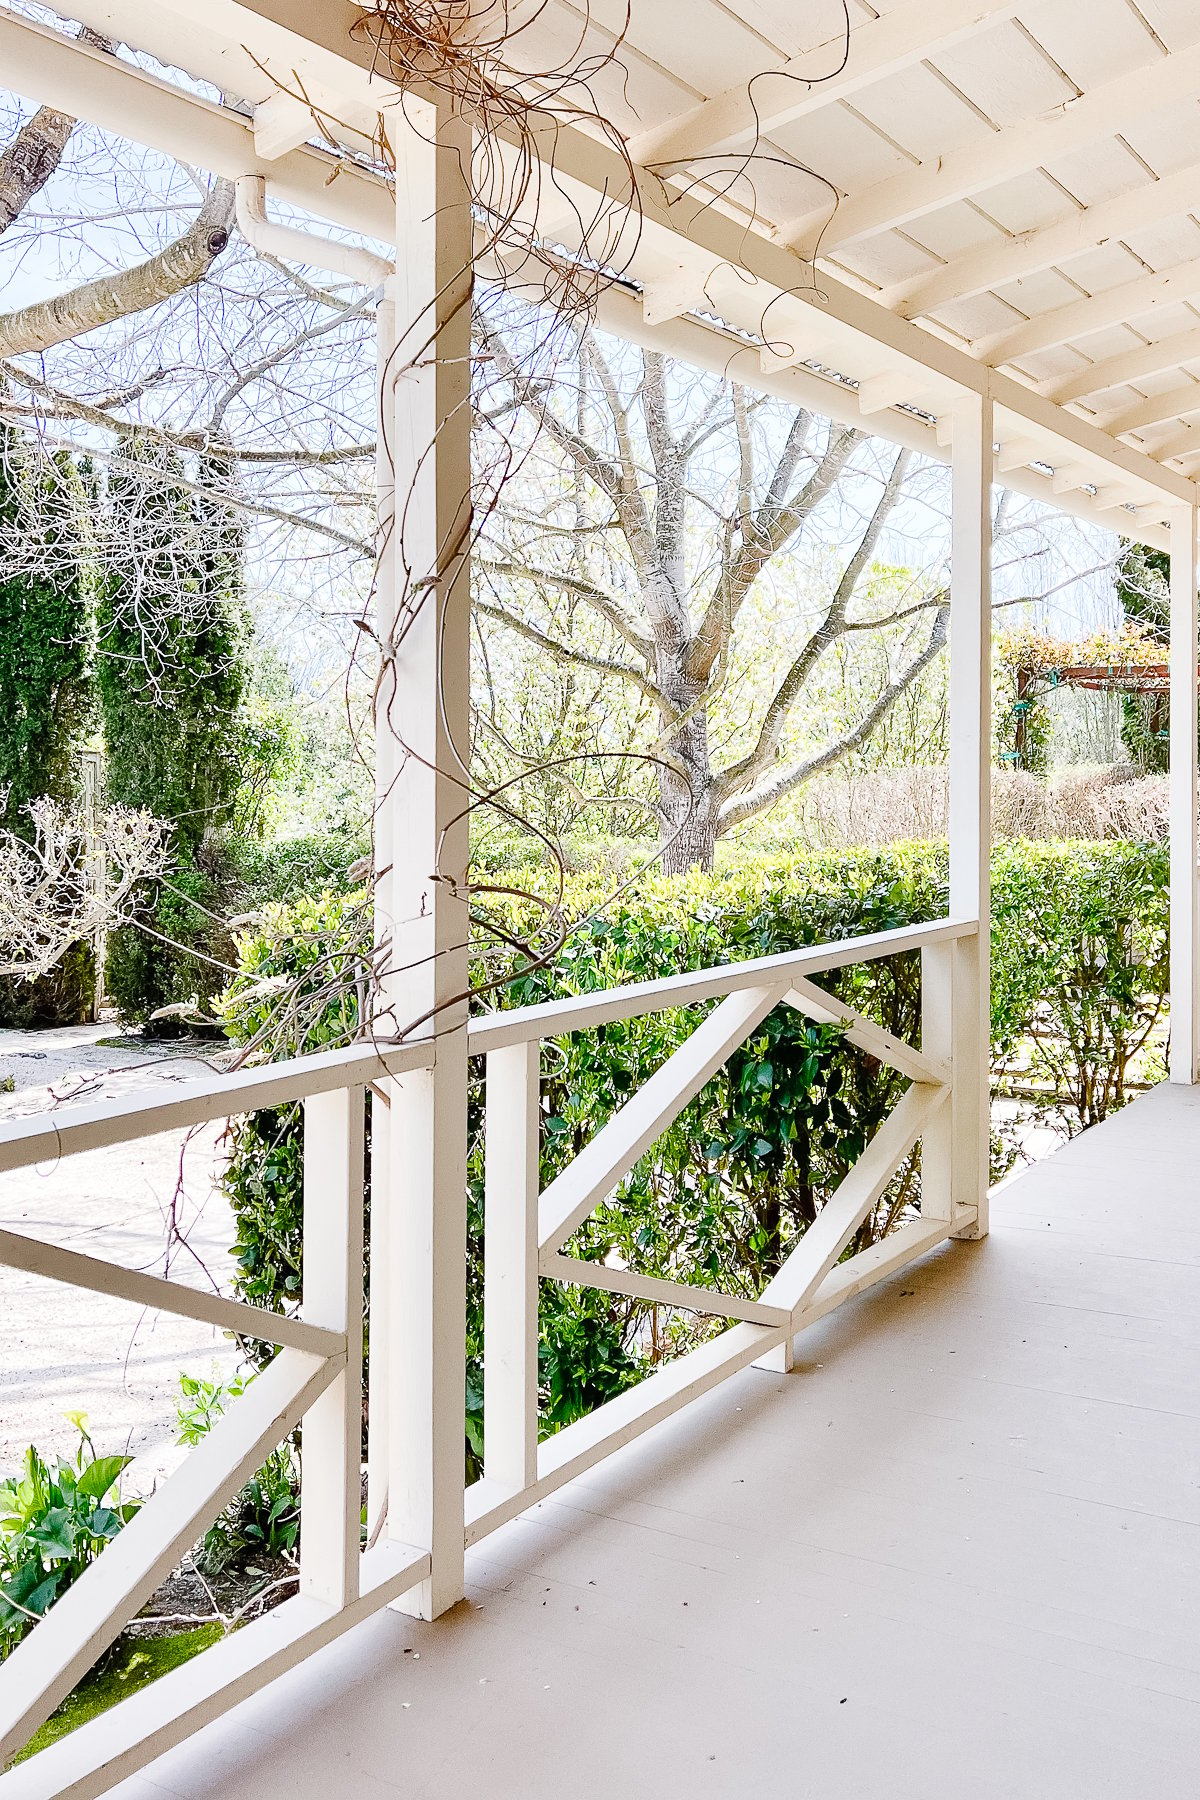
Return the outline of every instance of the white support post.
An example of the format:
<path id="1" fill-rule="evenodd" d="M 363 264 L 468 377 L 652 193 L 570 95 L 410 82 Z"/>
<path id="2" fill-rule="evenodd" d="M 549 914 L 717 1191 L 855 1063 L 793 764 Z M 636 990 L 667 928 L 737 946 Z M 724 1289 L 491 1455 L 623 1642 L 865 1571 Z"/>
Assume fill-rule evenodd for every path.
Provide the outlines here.
<path id="1" fill-rule="evenodd" d="M 300 1591 L 338 1610 L 359 1597 L 361 1486 L 364 1124 L 364 1089 L 357 1086 L 310 1097 L 304 1102 L 304 1219 L 302 1315 L 306 1321 L 346 1334 L 346 1366 L 304 1416 L 302 1432 L 301 1550 Z"/>
<path id="2" fill-rule="evenodd" d="M 486 1064 L 485 1230 L 484 1255 L 484 1466 L 486 1478 L 518 1492 L 531 1485 L 537 1478 L 538 1405 L 537 1399 L 539 1130 L 540 1042 L 533 1040 L 489 1053 Z"/>
<path id="3" fill-rule="evenodd" d="M 388 1129 L 390 1185 L 387 1267 L 389 1384 L 388 1537 L 430 1551 L 431 1575 L 398 1604 L 429 1619 L 456 1603 L 463 1594 L 468 920 L 466 903 L 469 703 L 470 363 L 472 236 L 469 178 L 472 143 L 469 124 L 446 104 L 411 99 L 393 121 L 397 171 L 397 350 L 394 358 L 396 519 L 393 731 L 397 763 L 389 794 L 394 932 L 388 995 L 397 1031 L 435 1036 L 436 1065 L 394 1084 Z"/>
<path id="4" fill-rule="evenodd" d="M 1190 1085 L 1196 1083 L 1200 1056 L 1200 1011 L 1196 983 L 1200 970 L 1200 907 L 1197 884 L 1197 651 L 1197 509 L 1194 504 L 1173 509 L 1169 516 L 1170 540 L 1170 958 L 1171 1018 L 1169 1077 L 1172 1083 Z"/>
<path id="5" fill-rule="evenodd" d="M 389 1401 L 389 1229 L 391 1200 L 390 1108 L 395 1096 L 395 1083 L 378 1082 L 371 1101 L 371 1267 L 381 1272 L 372 1297 L 368 1350 L 368 1532 L 372 1534 L 387 1506 Z M 376 628 L 380 645 L 392 642 L 395 613 L 394 397 L 390 370 L 396 346 L 395 279 L 388 280 L 376 310 L 376 449 L 375 470 L 377 513 Z M 373 917 L 375 950 L 383 976 L 373 1015 L 376 1027 L 386 1036 L 395 1030 L 395 1021 L 387 1016 L 390 950 L 394 926 L 392 866 L 392 791 L 396 770 L 392 712 L 395 676 L 390 661 L 381 664 L 374 701 L 375 772 Z"/>
<path id="6" fill-rule="evenodd" d="M 953 1102 L 951 1112 L 950 1174 L 952 1217 L 963 1214 L 963 1226 L 955 1235 L 975 1238 L 986 1234 L 990 1140 L 991 572 L 991 494 L 993 459 L 992 403 L 989 396 L 969 392 L 955 402 L 952 456 L 952 546 L 950 606 L 950 778 L 949 819 L 951 916 L 978 920 L 977 936 L 955 942 L 952 987 Z"/>

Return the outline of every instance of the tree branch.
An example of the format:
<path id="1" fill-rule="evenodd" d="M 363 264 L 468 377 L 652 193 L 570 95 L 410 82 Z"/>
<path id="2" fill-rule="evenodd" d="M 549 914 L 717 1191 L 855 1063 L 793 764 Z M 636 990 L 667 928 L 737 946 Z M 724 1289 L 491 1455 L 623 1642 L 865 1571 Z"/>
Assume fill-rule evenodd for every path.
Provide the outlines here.
<path id="1" fill-rule="evenodd" d="M 171 246 L 132 268 L 85 283 L 65 293 L 0 316 L 0 356 L 40 352 L 120 319 L 143 311 L 201 281 L 228 244 L 234 221 L 234 190 L 232 181 L 217 179 L 193 221 Z"/>
<path id="2" fill-rule="evenodd" d="M 802 783 L 828 768 L 862 744 L 898 699 L 933 660 L 946 643 L 949 620 L 949 605 L 943 601 L 937 613 L 927 645 L 902 674 L 890 681 L 857 725 L 814 756 L 793 764 L 764 786 L 723 804 L 718 815 L 718 833 L 723 834 L 775 804 Z"/>
<path id="3" fill-rule="evenodd" d="M 586 667 L 607 675 L 616 675 L 630 682 L 651 702 L 668 713 L 673 711 L 651 680 L 641 671 L 617 659 L 601 657 L 560 641 L 529 622 L 476 596 L 473 602 L 474 611 L 511 629 L 569 667 Z"/>

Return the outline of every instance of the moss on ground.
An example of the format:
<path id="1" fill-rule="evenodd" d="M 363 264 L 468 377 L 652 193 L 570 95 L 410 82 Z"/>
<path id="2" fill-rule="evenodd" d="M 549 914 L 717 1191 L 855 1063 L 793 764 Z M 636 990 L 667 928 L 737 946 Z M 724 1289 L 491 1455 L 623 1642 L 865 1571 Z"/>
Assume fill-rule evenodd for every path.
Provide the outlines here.
<path id="1" fill-rule="evenodd" d="M 21 1762 L 209 1647 L 222 1636 L 222 1627 L 216 1623 L 170 1635 L 151 1638 L 122 1637 L 99 1665 L 84 1678 L 14 1760 Z"/>

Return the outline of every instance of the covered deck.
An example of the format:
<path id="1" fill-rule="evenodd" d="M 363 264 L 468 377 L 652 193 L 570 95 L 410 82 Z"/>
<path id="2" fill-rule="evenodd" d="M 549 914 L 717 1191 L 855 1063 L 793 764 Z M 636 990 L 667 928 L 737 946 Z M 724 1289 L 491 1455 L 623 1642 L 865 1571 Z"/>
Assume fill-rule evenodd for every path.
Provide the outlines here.
<path id="1" fill-rule="evenodd" d="M 1200 1094 L 1165 1085 L 995 1194 L 988 1240 L 950 1243 L 808 1330 L 791 1376 L 750 1369 L 504 1528 L 467 1556 L 467 1599 L 432 1625 L 385 1610 L 113 1791 L 122 1800 L 274 1800 L 304 1795 L 606 1796 L 626 1792 L 872 1797 L 1194 1795 L 1200 1751 L 1200 1231 L 1194 1192 L 1200 1155 Z M 30 1770 L 10 1777 L 12 1800 L 42 1791 Z M 71 1740 L 51 1756 L 67 1776 Z"/>
<path id="2" fill-rule="evenodd" d="M 35 99 L 232 182 L 247 242 L 372 284 L 377 338 L 374 970 L 368 1031 L 352 1046 L 0 1127 L 0 1175 L 293 1101 L 306 1107 L 304 1296 L 288 1317 L 13 1233 L 0 1234 L 0 1262 L 278 1345 L 272 1365 L 8 1660 L 0 1678 L 0 1761 L 20 1751 L 277 1443 L 304 1423 L 303 1552 L 296 1597 L 0 1779 L 1 1800 L 180 1794 L 215 1797 L 680 1793 L 886 1796 L 1194 1794 L 1200 1745 L 1194 1288 L 1200 1255 L 1191 1184 L 1200 1133 L 1200 887 L 1197 882 L 1197 356 L 1199 116 L 1194 6 L 1070 5 L 1064 0 L 855 0 L 807 43 L 811 9 L 782 5 L 518 5 L 497 50 L 470 48 L 495 8 L 448 0 L 419 8 L 320 0 L 63 0 L 64 29 L 0 6 L 4 78 Z M 565 288 L 603 328 L 951 464 L 949 905 L 946 919 L 511 1010 L 469 1012 L 471 428 L 471 303 L 475 281 L 542 304 Z M 992 481 L 1171 553 L 1171 1083 L 1001 1193 L 987 1237 Z M 749 1299 L 572 1258 L 572 1235 L 777 1005 L 840 1031 L 911 1085 L 763 1292 Z M 589 1285 L 728 1318 L 729 1329 L 542 1443 L 538 1436 L 538 1281 Z M 621 1020 L 714 1001 L 700 1025 L 543 1188 L 540 1163 L 542 1045 Z M 485 1480 L 463 1491 L 469 1059 L 485 1060 Z M 819 986 L 832 970 L 917 951 L 922 957 L 920 1043 L 902 1042 Z M 848 1259 L 850 1241 L 919 1142 L 921 1213 Z M 372 1092 L 370 1358 L 363 1369 L 365 1099 Z M 565 41 L 588 69 L 600 34 L 592 110 L 558 70 Z M 370 1400 L 365 1551 L 361 1517 L 363 1376 Z M 412 14 L 423 16 L 441 61 L 411 55 Z M 268 201 L 318 221 L 317 232 L 271 223 Z"/>

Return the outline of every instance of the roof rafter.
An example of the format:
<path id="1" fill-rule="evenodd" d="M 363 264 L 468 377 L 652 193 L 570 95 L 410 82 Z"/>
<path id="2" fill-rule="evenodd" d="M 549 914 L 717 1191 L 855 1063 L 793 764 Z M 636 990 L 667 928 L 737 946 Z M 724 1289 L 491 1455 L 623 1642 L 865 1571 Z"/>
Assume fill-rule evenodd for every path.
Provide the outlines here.
<path id="1" fill-rule="evenodd" d="M 1083 209 L 1060 222 L 1009 237 L 964 254 L 940 268 L 890 285 L 882 294 L 883 303 L 909 318 L 935 310 L 939 305 L 999 287 L 1067 261 L 1103 243 L 1167 218 L 1188 213 L 1200 203 L 1200 163 L 1192 163 L 1168 176 Z"/>
<path id="2" fill-rule="evenodd" d="M 636 163 L 649 166 L 685 161 L 742 147 L 941 51 L 1016 14 L 1020 0 L 906 0 L 892 12 L 854 28 L 845 67 L 831 76 L 810 75 L 793 67 L 796 58 L 732 86 L 683 115 L 635 136 L 629 147 Z M 824 51 L 838 58 L 845 48 L 844 34 L 810 53 L 816 58 Z"/>
<path id="3" fill-rule="evenodd" d="M 1101 137 L 1110 136 L 1135 119 L 1193 98 L 1200 84 L 1200 47 L 1199 43 L 1091 89 L 1047 114 L 1000 128 L 990 138 L 926 162 L 841 200 L 832 218 L 823 208 L 783 228 L 788 243 L 809 245 L 820 231 L 823 255 L 840 244 L 908 222 L 1066 155 Z"/>
<path id="4" fill-rule="evenodd" d="M 1039 391 L 1056 404 L 1062 405 L 1130 383 L 1134 383 L 1200 358 L 1200 324 L 1194 329 L 1152 342 L 1086 366 L 1070 377 L 1054 379 L 1040 384 Z"/>
<path id="5" fill-rule="evenodd" d="M 1188 300 L 1200 292 L 1200 257 L 1137 278 L 1032 317 L 1017 326 L 975 341 L 974 350 L 991 361 L 1006 362 L 1149 314 L 1162 305 Z"/>

